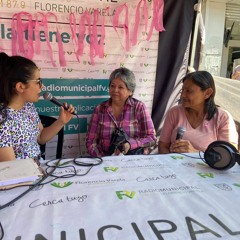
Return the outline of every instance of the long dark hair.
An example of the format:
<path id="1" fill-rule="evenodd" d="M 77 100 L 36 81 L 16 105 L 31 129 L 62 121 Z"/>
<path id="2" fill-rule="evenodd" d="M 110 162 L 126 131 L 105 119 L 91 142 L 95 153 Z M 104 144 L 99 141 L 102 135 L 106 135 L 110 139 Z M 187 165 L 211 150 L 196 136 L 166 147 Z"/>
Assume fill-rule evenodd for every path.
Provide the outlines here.
<path id="1" fill-rule="evenodd" d="M 216 105 L 214 100 L 216 91 L 214 80 L 212 76 L 209 72 L 205 71 L 195 71 L 197 72 L 192 72 L 187 74 L 183 79 L 183 84 L 186 79 L 190 80 L 195 84 L 200 87 L 203 91 L 209 88 L 212 88 L 213 91 L 211 95 L 208 99 L 205 100 L 205 110 L 207 113 L 207 120 L 213 119 L 212 118 L 217 111 L 217 105 Z"/>
<path id="2" fill-rule="evenodd" d="M 0 54 L 0 113 L 2 119 L 1 123 L 2 122 L 6 119 L 6 108 L 10 102 L 12 98 L 16 93 L 16 88 L 15 90 L 16 84 L 17 82 L 21 82 L 27 84 L 27 81 L 31 79 L 34 72 L 37 68 L 36 64 L 32 61 L 24 57 L 20 56 L 8 56 L 6 53 L 2 52 Z"/>

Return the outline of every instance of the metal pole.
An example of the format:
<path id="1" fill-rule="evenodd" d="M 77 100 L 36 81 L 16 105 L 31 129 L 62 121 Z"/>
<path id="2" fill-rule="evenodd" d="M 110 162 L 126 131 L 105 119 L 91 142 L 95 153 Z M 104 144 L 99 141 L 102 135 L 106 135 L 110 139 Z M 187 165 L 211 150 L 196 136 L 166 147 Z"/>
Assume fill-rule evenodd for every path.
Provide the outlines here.
<path id="1" fill-rule="evenodd" d="M 194 68 L 194 63 L 196 47 L 197 38 L 199 25 L 199 19 L 201 11 L 201 6 L 202 0 L 198 0 L 198 2 L 195 6 L 197 5 L 197 9 L 193 9 L 197 12 L 196 17 L 194 29 L 192 44 L 191 54 L 190 61 L 190 67 Z"/>

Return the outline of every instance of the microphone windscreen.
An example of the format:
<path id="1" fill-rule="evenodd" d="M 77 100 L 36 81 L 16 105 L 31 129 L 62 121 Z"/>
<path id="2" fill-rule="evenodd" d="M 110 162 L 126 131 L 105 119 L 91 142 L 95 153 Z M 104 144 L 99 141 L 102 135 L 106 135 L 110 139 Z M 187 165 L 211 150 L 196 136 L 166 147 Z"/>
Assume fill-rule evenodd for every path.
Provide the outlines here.
<path id="1" fill-rule="evenodd" d="M 46 100 L 51 100 L 53 97 L 51 93 L 47 92 L 46 91 L 43 95 L 43 98 Z"/>

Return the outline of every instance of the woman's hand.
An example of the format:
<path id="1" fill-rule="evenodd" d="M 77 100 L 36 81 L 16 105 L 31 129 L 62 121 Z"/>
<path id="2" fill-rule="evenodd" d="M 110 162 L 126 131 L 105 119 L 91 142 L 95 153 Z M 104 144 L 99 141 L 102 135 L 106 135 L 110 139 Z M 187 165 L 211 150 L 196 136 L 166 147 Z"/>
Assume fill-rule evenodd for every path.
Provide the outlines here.
<path id="1" fill-rule="evenodd" d="M 75 115 L 75 110 L 72 104 L 69 104 L 69 105 L 66 103 L 64 103 L 64 106 L 68 109 L 66 110 L 62 107 L 61 106 L 60 114 L 58 120 L 62 122 L 65 125 L 66 124 L 72 119 L 73 115 L 74 113 Z"/>
<path id="2" fill-rule="evenodd" d="M 124 143 L 123 148 L 122 154 L 123 152 L 123 154 L 127 154 L 131 147 L 129 142 L 125 142 L 127 143 Z"/>
<path id="3" fill-rule="evenodd" d="M 118 155 L 122 154 L 126 155 L 124 154 L 127 154 L 131 147 L 129 142 L 127 142 L 123 144 L 120 149 L 118 148 L 115 150 L 114 155 L 118 156 Z"/>
<path id="4" fill-rule="evenodd" d="M 171 145 L 170 148 L 170 152 L 175 153 L 185 153 L 198 152 L 198 150 L 193 147 L 190 141 L 186 140 L 185 140 L 179 139 L 181 140 L 176 140 L 176 142 Z"/>
<path id="5" fill-rule="evenodd" d="M 69 105 L 68 106 L 65 102 L 64 105 L 67 109 L 66 111 L 63 107 L 61 107 L 60 114 L 57 120 L 48 127 L 43 127 L 42 123 L 39 124 L 40 132 L 38 138 L 38 143 L 40 144 L 44 144 L 53 138 L 61 129 L 63 127 L 72 119 L 73 115 L 72 113 L 75 113 L 75 109 L 74 108 L 71 104 Z"/>
<path id="6" fill-rule="evenodd" d="M 232 75 L 232 79 L 236 80 L 240 78 L 240 71 L 236 71 L 235 74 Z"/>

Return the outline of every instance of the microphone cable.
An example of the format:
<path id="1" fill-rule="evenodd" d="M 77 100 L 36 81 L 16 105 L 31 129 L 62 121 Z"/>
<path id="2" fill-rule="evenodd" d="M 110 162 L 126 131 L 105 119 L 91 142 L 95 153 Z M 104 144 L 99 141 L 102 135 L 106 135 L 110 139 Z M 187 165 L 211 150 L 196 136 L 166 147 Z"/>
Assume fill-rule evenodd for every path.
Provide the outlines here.
<path id="1" fill-rule="evenodd" d="M 52 174 L 55 170 L 57 167 L 57 163 L 56 165 L 52 170 L 50 173 L 44 175 L 39 181 L 32 185 L 25 185 L 26 186 L 30 186 L 30 188 L 25 191 L 15 198 L 9 202 L 5 204 L 0 206 L 0 210 L 5 209 L 3 208 L 7 207 L 12 204 L 25 195 L 36 187 L 40 185 L 40 183 L 41 183 L 51 175 L 49 174 Z M 61 159 L 59 159 L 58 162 L 59 163 Z M 20 185 L 23 186 L 24 186 L 24 185 Z"/>
<path id="2" fill-rule="evenodd" d="M 42 186 L 52 182 L 60 178 L 68 178 L 76 176 L 84 176 L 88 174 L 93 167 L 99 165 L 103 162 L 102 158 L 98 157 L 96 157 L 97 162 L 88 163 L 79 161 L 77 161 L 77 157 L 71 160 L 66 162 L 61 166 L 60 164 L 61 158 L 57 160 L 56 164 L 52 165 L 48 165 L 53 161 L 55 161 L 55 159 L 53 160 L 49 160 L 46 164 L 47 167 L 45 171 L 46 173 L 43 178 L 42 178 L 36 183 L 32 185 L 22 185 L 18 186 L 8 189 L 4 189 L 4 191 L 14 189 L 12 188 L 21 187 L 25 187 L 29 186 L 29 189 L 28 189 L 7 203 L 0 206 L 0 211 L 5 208 L 14 203 L 21 198 L 38 186 Z M 69 167 L 73 169 L 73 174 L 67 174 L 59 176 L 53 174 L 56 169 L 59 168 L 69 168 Z M 89 167 L 87 171 L 82 174 L 78 174 L 76 169 L 73 165 L 67 166 L 63 166 L 70 162 L 72 162 L 78 166 Z M 4 230 L 0 220 L 0 240 L 2 240 L 4 236 Z M 47 182 L 43 182 L 50 176 L 54 178 L 49 181 Z M 52 168 L 49 172 L 48 171 L 49 168 Z"/>
<path id="3" fill-rule="evenodd" d="M 193 159 L 199 159 L 204 160 L 204 159 L 201 155 L 201 153 L 205 153 L 203 151 L 199 151 L 199 153 L 198 151 L 199 157 L 197 157 L 191 156 L 185 153 L 175 153 L 180 155 L 186 156 Z M 174 154 L 174 153 L 170 153 L 173 154 Z"/>
<path id="4" fill-rule="evenodd" d="M 4 230 L 0 221 L 0 240 L 2 240 L 4 236 Z"/>
<path id="5" fill-rule="evenodd" d="M 77 133 L 78 139 L 79 155 L 73 159 L 73 161 L 76 165 L 80 166 L 91 167 L 91 168 L 95 166 L 100 165 L 103 161 L 104 160 L 100 157 L 83 156 L 81 146 L 81 136 L 80 123 L 80 119 L 78 115 L 76 113 L 77 120 L 78 118 L 78 124 L 79 128 L 78 135 Z M 76 160 L 80 158 L 83 158 L 94 159 L 98 162 L 94 163 L 87 163 L 80 161 Z"/>
<path id="6" fill-rule="evenodd" d="M 66 110 L 68 110 L 68 107 L 67 107 L 62 103 L 54 97 L 53 96 L 50 92 L 46 92 L 43 94 L 43 98 L 46 100 L 47 100 L 60 107 L 62 107 Z M 74 110 L 74 112 L 72 114 L 77 117 L 78 125 L 79 129 L 78 130 L 77 136 L 78 134 L 78 146 L 79 144 L 78 148 L 80 155 L 82 155 L 81 148 L 81 142 L 80 133 L 81 135 L 80 126 L 80 119 L 78 115 L 76 110 Z"/>
<path id="7" fill-rule="evenodd" d="M 81 143 L 81 131 L 80 126 L 81 126 L 80 122 L 80 118 L 76 112 L 75 116 L 77 117 L 78 129 L 77 135 L 78 149 L 80 156 L 82 156 Z"/>
<path id="8" fill-rule="evenodd" d="M 191 156 L 185 153 L 175 153 L 181 155 L 194 159 L 198 159 L 202 160 L 202 162 L 208 165 L 205 159 L 201 154 L 201 153 L 204 154 L 204 151 L 200 151 L 198 152 L 199 156 L 200 157 L 197 157 Z"/>
<path id="9" fill-rule="evenodd" d="M 77 119 L 78 121 L 78 125 L 79 127 L 77 137 L 78 135 L 78 147 L 79 149 L 78 148 L 80 156 L 82 156 L 81 145 L 81 136 L 80 123 L 80 119 L 78 115 L 76 114 Z"/>
<path id="10" fill-rule="evenodd" d="M 93 159 L 97 162 L 90 162 L 88 163 L 76 160 L 79 158 L 74 158 L 70 160 L 66 161 L 62 163 L 59 161 L 55 164 L 50 164 L 54 161 L 56 161 L 55 159 L 51 160 L 50 160 L 45 163 L 47 167 L 45 170 L 45 171 L 49 177 L 53 177 L 49 181 L 40 183 L 37 185 L 42 186 L 48 184 L 56 180 L 56 179 L 60 179 L 71 178 L 77 176 L 84 176 L 88 174 L 93 167 L 99 165 L 103 162 L 102 158 L 97 158 L 99 157 L 93 158 L 85 157 L 83 158 Z M 78 166 L 86 167 L 90 167 L 84 173 L 80 174 L 78 172 L 74 165 L 68 165 L 66 164 L 72 163 Z M 60 175 L 52 174 L 54 173 L 56 169 L 70 169 L 71 173 L 64 174 Z M 29 186 L 33 186 L 31 185 L 21 185 L 16 187 Z M 54 168 L 54 171 L 51 170 L 51 168 Z M 59 159 L 62 160 L 64 159 Z"/>
<path id="11" fill-rule="evenodd" d="M 29 187 L 29 189 L 28 189 L 7 203 L 2 205 L 0 205 L 0 211 L 5 208 L 16 202 L 16 201 L 20 199 L 28 193 L 38 186 L 42 186 L 46 184 L 50 183 L 57 179 L 62 178 L 68 178 L 76 176 L 83 176 L 87 175 L 94 166 L 100 165 L 103 161 L 103 159 L 99 157 L 82 157 L 81 144 L 81 138 L 80 133 L 81 135 L 80 126 L 80 119 L 78 115 L 76 113 L 75 117 L 76 116 L 78 120 L 79 131 L 78 132 L 78 143 L 80 156 L 75 158 L 71 161 L 78 166 L 89 167 L 87 171 L 86 172 L 82 174 L 78 174 L 75 167 L 73 166 L 64 166 L 62 167 L 59 165 L 62 158 L 58 159 L 55 165 L 51 166 L 47 163 L 54 161 L 52 160 L 51 160 L 46 163 L 47 167 L 45 171 L 46 173 L 39 181 L 32 185 L 21 185 L 13 187 L 8 189 L 4 189 L 4 191 L 19 187 Z M 56 169 L 59 168 L 66 168 L 66 167 L 70 168 L 69 167 L 73 169 L 73 174 L 66 174 L 61 176 L 57 176 L 53 174 Z M 79 158 L 88 158 L 97 160 L 95 161 L 97 162 L 88 163 L 76 160 Z M 4 230 L 0 220 L 0 240 L 2 240 L 4 236 Z M 49 181 L 47 182 L 43 182 L 50 176 L 54 178 Z M 48 172 L 49 168 L 53 169 Z"/>
<path id="12" fill-rule="evenodd" d="M 84 176 L 88 174 L 93 167 L 99 165 L 103 162 L 102 158 L 99 157 L 93 158 L 84 157 L 84 158 L 93 159 L 97 162 L 88 162 L 88 163 L 76 160 L 79 158 L 74 158 L 65 162 L 61 163 L 63 164 L 58 163 L 56 167 L 58 169 L 64 169 L 68 168 L 72 169 L 72 171 L 73 173 L 61 175 L 60 176 L 58 175 L 53 174 L 52 171 L 48 174 L 52 177 L 54 177 L 55 178 L 50 180 L 50 181 L 40 184 L 43 185 L 49 183 L 57 179 L 62 178 L 70 178 L 76 176 Z M 82 174 L 78 174 L 76 169 L 74 165 L 68 165 L 66 164 L 72 163 L 78 166 L 87 167 L 89 167 L 86 172 L 85 172 Z M 55 165 L 51 165 L 51 161 L 52 162 L 56 160 L 51 160 L 46 163 L 47 166 L 46 171 L 47 172 L 49 171 L 47 170 L 51 168 Z"/>

